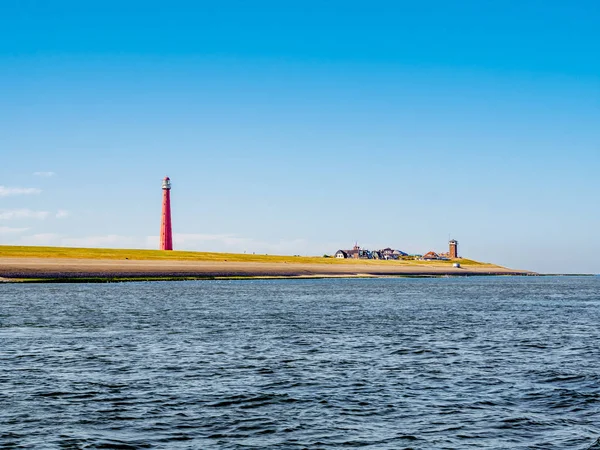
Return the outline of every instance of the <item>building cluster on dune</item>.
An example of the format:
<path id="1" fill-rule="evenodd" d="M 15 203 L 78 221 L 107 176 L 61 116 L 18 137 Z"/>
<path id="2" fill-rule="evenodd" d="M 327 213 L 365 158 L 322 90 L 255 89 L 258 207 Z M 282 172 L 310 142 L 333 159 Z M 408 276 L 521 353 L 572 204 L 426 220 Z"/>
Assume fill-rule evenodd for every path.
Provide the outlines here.
<path id="1" fill-rule="evenodd" d="M 348 258 L 353 259 L 366 259 L 389 260 L 409 259 L 424 260 L 450 260 L 459 258 L 458 253 L 458 242 L 453 239 L 449 241 L 449 251 L 445 252 L 437 253 L 433 251 L 428 252 L 423 255 L 410 255 L 407 253 L 400 250 L 389 248 L 378 250 L 371 250 L 360 248 L 356 243 L 352 250 L 338 250 L 335 254 L 335 258 L 344 259 Z"/>
<path id="2" fill-rule="evenodd" d="M 338 250 L 335 254 L 335 258 L 342 259 L 364 259 L 387 260 L 412 259 L 413 260 L 449 260 L 458 258 L 458 242 L 453 239 L 449 241 L 449 252 L 439 253 L 431 251 L 423 255 L 412 255 L 397 249 L 393 249 L 389 247 L 378 250 L 371 250 L 360 248 L 357 242 L 351 250 Z M 171 181 L 169 177 L 165 177 L 162 182 L 163 199 L 162 204 L 161 230 L 160 235 L 160 250 L 173 250 L 172 222 L 171 217 L 171 205 L 170 201 Z"/>

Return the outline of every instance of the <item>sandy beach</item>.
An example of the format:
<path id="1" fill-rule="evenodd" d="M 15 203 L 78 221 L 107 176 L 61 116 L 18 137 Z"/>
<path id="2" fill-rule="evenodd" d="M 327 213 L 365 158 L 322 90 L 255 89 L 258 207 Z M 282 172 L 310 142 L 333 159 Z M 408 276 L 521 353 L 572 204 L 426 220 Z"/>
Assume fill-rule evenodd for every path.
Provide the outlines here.
<path id="1" fill-rule="evenodd" d="M 7 279 L 56 279 L 101 278 L 196 277 L 280 277 L 393 276 L 410 275 L 414 276 L 469 275 L 525 275 L 531 272 L 510 269 L 494 266 L 478 266 L 459 268 L 438 266 L 427 263 L 404 266 L 383 262 L 379 264 L 366 263 L 338 264 L 317 264 L 276 262 L 272 263 L 254 262 L 201 261 L 112 260 L 79 259 L 63 258 L 6 258 L 0 258 L 0 277 Z"/>

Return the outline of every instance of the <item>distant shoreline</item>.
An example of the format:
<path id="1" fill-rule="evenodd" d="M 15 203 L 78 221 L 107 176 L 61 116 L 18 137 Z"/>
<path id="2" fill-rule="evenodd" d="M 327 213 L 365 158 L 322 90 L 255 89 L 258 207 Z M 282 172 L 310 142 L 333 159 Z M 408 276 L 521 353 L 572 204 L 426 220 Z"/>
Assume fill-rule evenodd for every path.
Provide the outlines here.
<path id="1" fill-rule="evenodd" d="M 0 246 L 0 280 L 6 282 L 90 282 L 213 279 L 336 278 L 473 276 L 490 275 L 538 275 L 529 271 L 510 269 L 490 264 L 463 259 L 459 260 L 461 267 L 453 267 L 452 261 L 386 261 L 337 259 L 333 258 L 191 252 L 164 252 L 148 250 L 106 249 L 85 249 L 50 247 L 22 247 Z"/>

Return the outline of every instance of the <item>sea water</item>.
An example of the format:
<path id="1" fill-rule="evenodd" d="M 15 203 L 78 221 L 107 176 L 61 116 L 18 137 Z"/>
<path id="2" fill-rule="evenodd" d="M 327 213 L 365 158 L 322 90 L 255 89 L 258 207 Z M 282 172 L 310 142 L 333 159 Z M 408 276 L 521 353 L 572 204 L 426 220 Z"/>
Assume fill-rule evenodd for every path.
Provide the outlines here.
<path id="1" fill-rule="evenodd" d="M 599 449 L 600 425 L 600 281 L 597 277 L 474 277 L 442 279 L 344 279 L 312 280 L 160 282 L 108 284 L 0 284 L 0 448 L 12 448 L 318 449 L 355 448 L 392 449 Z"/>

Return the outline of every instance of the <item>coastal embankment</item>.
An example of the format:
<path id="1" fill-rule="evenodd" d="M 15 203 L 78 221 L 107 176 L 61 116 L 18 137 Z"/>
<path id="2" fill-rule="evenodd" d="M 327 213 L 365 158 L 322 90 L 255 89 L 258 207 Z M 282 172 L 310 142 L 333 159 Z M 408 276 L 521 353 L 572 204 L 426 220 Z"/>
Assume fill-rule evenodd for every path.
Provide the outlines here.
<path id="1" fill-rule="evenodd" d="M 362 277 L 393 276 L 461 276 L 490 275 L 532 275 L 533 273 L 465 259 L 459 260 L 461 268 L 453 267 L 453 261 L 422 261 L 408 260 L 394 261 L 348 260 L 334 258 L 220 253 L 114 249 L 90 249 L 51 247 L 24 247 L 0 246 L 0 278 L 4 281 L 106 281 L 160 279 L 195 279 L 298 277 Z"/>

